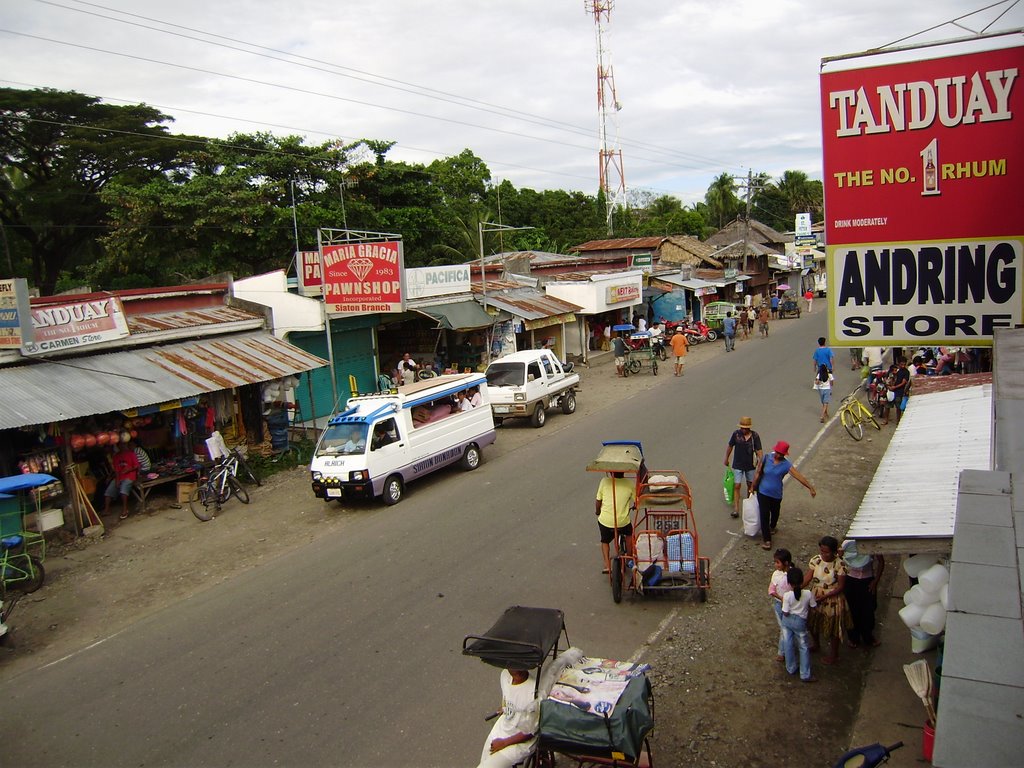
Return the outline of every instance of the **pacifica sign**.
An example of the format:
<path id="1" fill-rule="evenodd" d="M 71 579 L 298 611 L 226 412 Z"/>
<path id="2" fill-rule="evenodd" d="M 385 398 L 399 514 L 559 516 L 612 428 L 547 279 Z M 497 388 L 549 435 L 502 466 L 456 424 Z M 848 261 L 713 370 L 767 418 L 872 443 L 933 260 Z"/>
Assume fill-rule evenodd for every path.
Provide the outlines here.
<path id="1" fill-rule="evenodd" d="M 821 81 L 826 229 L 831 342 L 840 346 L 946 344 L 990 346 L 995 329 L 1022 323 L 1024 231 L 1019 202 L 1024 176 L 1024 47 L 1014 47 L 837 71 L 827 70 L 844 62 L 823 62 Z"/>

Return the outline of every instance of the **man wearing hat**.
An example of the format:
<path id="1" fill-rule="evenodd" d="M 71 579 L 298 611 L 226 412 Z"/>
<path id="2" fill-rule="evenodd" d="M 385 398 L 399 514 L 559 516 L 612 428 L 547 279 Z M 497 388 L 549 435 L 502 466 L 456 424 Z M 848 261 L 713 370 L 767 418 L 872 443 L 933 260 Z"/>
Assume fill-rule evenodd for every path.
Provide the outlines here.
<path id="1" fill-rule="evenodd" d="M 740 489 L 741 483 L 746 480 L 746 496 L 751 494 L 755 471 L 762 457 L 762 446 L 759 434 L 752 429 L 752 420 L 750 416 L 745 416 L 740 419 L 737 430 L 733 432 L 730 438 L 724 460 L 725 466 L 729 466 L 731 456 L 734 475 L 734 509 L 731 515 L 734 519 L 739 517 L 741 504 Z"/>
<path id="2" fill-rule="evenodd" d="M 675 376 L 683 376 L 684 360 L 688 350 L 688 341 L 681 327 L 677 326 L 670 342 L 675 358 Z"/>

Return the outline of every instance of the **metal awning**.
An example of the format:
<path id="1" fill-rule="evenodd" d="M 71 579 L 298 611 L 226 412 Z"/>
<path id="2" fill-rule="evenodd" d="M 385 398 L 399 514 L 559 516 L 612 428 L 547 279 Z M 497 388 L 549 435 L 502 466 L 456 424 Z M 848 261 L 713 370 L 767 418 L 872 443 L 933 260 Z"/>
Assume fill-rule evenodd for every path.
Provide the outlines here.
<path id="1" fill-rule="evenodd" d="M 435 320 L 439 323 L 440 328 L 459 331 L 466 331 L 489 327 L 494 324 L 494 318 L 485 311 L 475 300 L 465 300 L 452 303 L 420 307 L 411 307 L 412 310 Z"/>
<path id="2" fill-rule="evenodd" d="M 952 545 L 960 474 L 965 469 L 989 470 L 991 461 L 992 409 L 992 385 L 985 385 L 912 396 L 907 409 L 887 449 L 846 535 L 864 546 L 863 551 L 893 554 L 916 552 L 948 551 Z"/>
<path id="3" fill-rule="evenodd" d="M 50 423 L 141 407 L 249 384 L 261 383 L 325 366 L 327 362 L 262 330 L 103 354 L 0 368 L 0 429 Z"/>

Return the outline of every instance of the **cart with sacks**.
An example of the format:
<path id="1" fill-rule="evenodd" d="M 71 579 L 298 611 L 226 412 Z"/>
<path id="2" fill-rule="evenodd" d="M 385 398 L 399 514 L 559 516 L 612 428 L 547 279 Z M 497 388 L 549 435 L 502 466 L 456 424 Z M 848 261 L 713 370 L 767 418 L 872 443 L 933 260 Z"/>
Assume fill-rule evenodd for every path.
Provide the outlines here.
<path id="1" fill-rule="evenodd" d="M 529 671 L 535 698 L 540 702 L 537 738 L 529 755 L 522 764 L 523 768 L 553 768 L 557 754 L 559 766 L 571 764 L 581 768 L 604 766 L 654 767 L 649 736 L 654 727 L 654 701 L 652 687 L 647 675 L 650 665 L 583 656 L 561 669 L 555 661 L 569 647 L 563 612 L 557 609 L 514 606 L 507 609 L 493 626 L 483 634 L 465 636 L 462 654 L 476 657 L 497 668 Z"/>
<path id="2" fill-rule="evenodd" d="M 598 456 L 587 465 L 587 470 L 609 474 L 620 473 L 635 481 L 635 504 L 631 518 L 632 534 L 627 536 L 615 528 L 609 577 L 613 601 L 619 604 L 624 593 L 631 592 L 639 596 L 654 594 L 695 593 L 701 602 L 706 601 L 711 582 L 709 558 L 701 556 L 690 488 L 682 472 L 677 470 L 654 470 L 647 468 L 641 444 L 635 441 L 605 441 Z"/>

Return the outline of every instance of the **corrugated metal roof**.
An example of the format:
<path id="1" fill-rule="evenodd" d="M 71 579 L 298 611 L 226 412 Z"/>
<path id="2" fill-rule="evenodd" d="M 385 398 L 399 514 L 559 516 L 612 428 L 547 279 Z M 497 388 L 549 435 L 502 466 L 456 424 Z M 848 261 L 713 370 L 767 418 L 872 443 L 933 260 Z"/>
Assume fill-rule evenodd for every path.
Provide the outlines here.
<path id="1" fill-rule="evenodd" d="M 71 359 L 0 368 L 0 429 L 55 422 L 160 403 L 210 392 L 279 378 L 324 366 L 327 362 L 265 332 L 250 332 Z"/>
<path id="2" fill-rule="evenodd" d="M 651 236 L 647 237 L 623 238 L 590 241 L 571 247 L 569 251 L 578 252 L 612 250 L 629 250 L 643 248 L 657 249 L 667 238 L 659 236 Z"/>
<path id="3" fill-rule="evenodd" d="M 132 315 L 127 317 L 130 334 L 136 334 L 197 327 L 227 323 L 244 322 L 262 322 L 263 318 L 259 315 L 233 307 L 221 306 L 209 308 Z"/>
<path id="4" fill-rule="evenodd" d="M 960 471 L 966 469 L 989 470 L 990 466 L 992 431 L 992 386 L 988 384 L 950 391 L 911 396 L 907 409 L 874 476 L 846 537 L 864 541 L 884 539 L 951 539 L 953 535 Z"/>
<path id="5" fill-rule="evenodd" d="M 537 289 L 527 288 L 518 288 L 494 294 L 488 293 L 487 300 L 489 304 L 504 310 L 515 316 L 528 320 L 533 320 L 579 312 L 584 308 L 572 303 L 546 294 Z"/>

